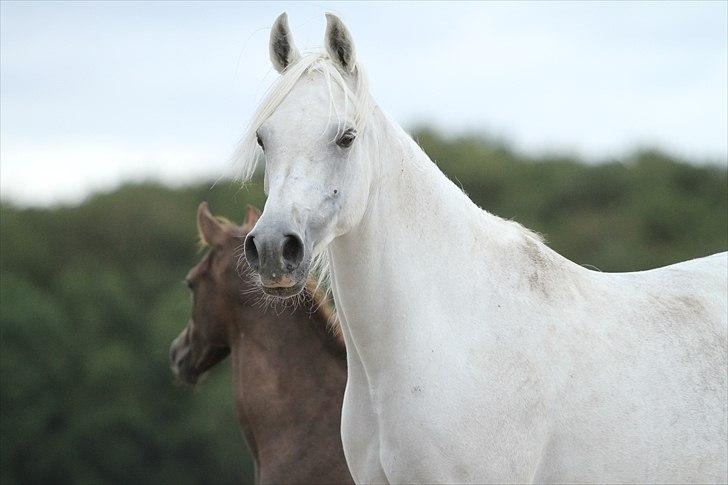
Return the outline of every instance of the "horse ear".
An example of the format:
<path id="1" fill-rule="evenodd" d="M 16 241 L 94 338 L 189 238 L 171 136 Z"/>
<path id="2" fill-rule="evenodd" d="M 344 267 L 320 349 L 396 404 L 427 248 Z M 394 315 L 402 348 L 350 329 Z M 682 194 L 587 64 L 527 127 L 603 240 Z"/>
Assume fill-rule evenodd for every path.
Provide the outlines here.
<path id="1" fill-rule="evenodd" d="M 197 215 L 197 225 L 199 234 L 202 241 L 208 245 L 214 245 L 222 243 L 224 239 L 224 230 L 220 222 L 211 214 L 207 202 L 203 202 L 198 206 Z"/>
<path id="2" fill-rule="evenodd" d="M 288 25 L 287 17 L 287 13 L 284 12 L 278 16 L 273 25 L 270 35 L 269 50 L 272 63 L 276 70 L 281 73 L 291 64 L 297 61 L 301 56 L 294 44 L 292 35 Z"/>
<path id="3" fill-rule="evenodd" d="M 245 224 L 250 226 L 254 226 L 257 222 L 262 213 L 258 208 L 252 205 L 248 204 L 246 208 L 246 219 Z"/>
<path id="4" fill-rule="evenodd" d="M 341 20 L 335 15 L 330 13 L 326 13 L 327 25 L 325 37 L 326 50 L 331 58 L 343 72 L 349 74 L 354 72 L 356 60 L 354 44 L 351 36 L 348 30 Z"/>

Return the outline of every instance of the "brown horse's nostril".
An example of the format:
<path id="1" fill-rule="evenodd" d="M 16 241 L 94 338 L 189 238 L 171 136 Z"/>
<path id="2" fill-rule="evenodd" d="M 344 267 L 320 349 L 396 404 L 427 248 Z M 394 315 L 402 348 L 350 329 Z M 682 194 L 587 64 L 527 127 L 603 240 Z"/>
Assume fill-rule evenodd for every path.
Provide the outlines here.
<path id="1" fill-rule="evenodd" d="M 286 270 L 288 271 L 292 271 L 298 267 L 303 260 L 304 250 L 303 243 L 299 237 L 293 234 L 289 234 L 284 237 L 282 247 L 282 255 Z"/>
<path id="2" fill-rule="evenodd" d="M 246 238 L 244 244 L 244 251 L 246 259 L 251 267 L 254 271 L 258 271 L 259 267 L 259 255 L 255 240 L 255 237 L 250 233 Z"/>

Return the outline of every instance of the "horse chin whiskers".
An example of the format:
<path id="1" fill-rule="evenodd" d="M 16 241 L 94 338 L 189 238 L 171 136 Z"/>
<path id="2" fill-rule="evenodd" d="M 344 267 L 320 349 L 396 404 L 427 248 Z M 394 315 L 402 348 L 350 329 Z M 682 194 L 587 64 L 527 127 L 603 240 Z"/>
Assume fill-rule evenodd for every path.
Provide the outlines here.
<path id="1" fill-rule="evenodd" d="M 296 293 L 285 297 L 270 294 L 266 292 L 258 273 L 251 268 L 244 259 L 244 255 L 240 255 L 238 259 L 236 268 L 239 276 L 245 279 L 250 283 L 245 290 L 241 291 L 240 295 L 252 301 L 253 306 L 260 309 L 265 312 L 272 311 L 277 317 L 287 312 L 294 312 L 301 308 L 306 308 L 316 302 L 312 292 L 318 291 L 320 286 L 322 286 L 320 282 L 311 286 L 304 283 L 298 283 L 302 286 Z M 319 262 L 316 259 L 307 265 L 308 269 L 304 273 L 302 277 L 302 281 L 306 282 L 311 271 L 316 271 L 315 268 Z"/>
<path id="2" fill-rule="evenodd" d="M 312 296 L 306 291 L 302 291 L 288 297 L 284 298 L 267 294 L 263 290 L 261 285 L 257 289 L 258 300 L 253 305 L 265 312 L 271 311 L 277 316 L 287 313 L 292 313 L 296 311 L 300 308 L 311 304 L 312 300 Z"/>
<path id="3" fill-rule="evenodd" d="M 197 379 L 191 380 L 186 379 L 181 377 L 182 376 L 176 375 L 174 381 L 174 385 L 177 387 L 194 388 L 196 385 L 198 381 Z"/>
<path id="4" fill-rule="evenodd" d="M 204 380 L 205 372 L 198 374 L 189 373 L 189 371 L 180 366 L 180 363 L 176 362 L 171 365 L 172 372 L 174 376 L 174 384 L 179 387 L 193 387 L 197 384 L 202 380 Z"/>

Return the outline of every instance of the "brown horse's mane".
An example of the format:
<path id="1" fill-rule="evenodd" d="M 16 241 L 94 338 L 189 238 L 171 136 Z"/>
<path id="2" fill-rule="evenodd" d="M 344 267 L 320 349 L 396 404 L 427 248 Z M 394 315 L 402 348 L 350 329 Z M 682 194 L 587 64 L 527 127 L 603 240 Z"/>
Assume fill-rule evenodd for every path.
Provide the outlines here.
<path id="1" fill-rule="evenodd" d="M 342 337 L 340 325 L 335 309 L 327 292 L 322 290 L 315 280 L 309 279 L 306 285 L 305 290 L 312 300 L 312 306 L 315 314 L 318 315 L 326 326 L 326 330 L 331 333 L 342 347 L 345 345 Z M 226 232 L 237 237 L 241 238 L 247 234 L 252 228 L 253 224 L 245 224 L 240 226 L 226 218 L 221 216 L 214 216 Z M 198 228 L 198 245 L 202 251 L 210 246 Z"/>
<path id="2" fill-rule="evenodd" d="M 326 323 L 328 329 L 336 338 L 342 346 L 344 345 L 342 333 L 341 334 L 340 322 L 338 318 L 334 307 L 329 296 L 326 292 L 321 290 L 320 286 L 310 278 L 306 285 L 306 290 L 313 300 L 314 310 Z"/>

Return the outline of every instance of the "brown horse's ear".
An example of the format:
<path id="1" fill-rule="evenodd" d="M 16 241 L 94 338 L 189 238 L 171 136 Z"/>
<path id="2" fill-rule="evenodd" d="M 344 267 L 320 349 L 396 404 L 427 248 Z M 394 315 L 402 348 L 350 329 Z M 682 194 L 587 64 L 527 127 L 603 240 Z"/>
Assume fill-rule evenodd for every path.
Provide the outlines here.
<path id="1" fill-rule="evenodd" d="M 219 221 L 211 214 L 207 202 L 203 202 L 198 206 L 197 217 L 197 224 L 200 237 L 205 244 L 212 245 L 221 244 L 224 240 L 224 229 Z"/>
<path id="2" fill-rule="evenodd" d="M 253 226 L 256 224 L 262 213 L 258 208 L 250 204 L 248 204 L 246 208 L 246 217 L 245 224 L 248 225 Z"/>

